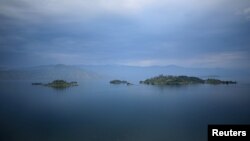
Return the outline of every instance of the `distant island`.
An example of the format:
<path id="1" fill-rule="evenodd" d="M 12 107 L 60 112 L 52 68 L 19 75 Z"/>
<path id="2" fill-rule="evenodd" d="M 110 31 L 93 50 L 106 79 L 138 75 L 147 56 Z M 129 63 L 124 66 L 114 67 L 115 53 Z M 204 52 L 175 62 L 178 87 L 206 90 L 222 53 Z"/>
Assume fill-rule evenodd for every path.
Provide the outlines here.
<path id="1" fill-rule="evenodd" d="M 111 79 L 110 84 L 120 84 L 133 85 L 133 84 L 128 82 L 124 80 L 112 80 Z"/>
<path id="2" fill-rule="evenodd" d="M 55 80 L 50 83 L 45 84 L 41 83 L 32 83 L 32 85 L 39 85 L 46 86 L 59 89 L 66 88 L 74 86 L 78 86 L 78 83 L 74 81 L 70 82 L 68 82 L 64 80 Z"/>
<path id="3" fill-rule="evenodd" d="M 165 75 L 160 75 L 158 76 L 144 80 L 145 81 L 140 81 L 140 84 L 157 85 L 178 85 L 195 84 L 235 84 L 238 82 L 234 81 L 224 81 L 217 79 L 208 79 L 204 80 L 200 78 L 191 76 L 175 76 L 169 75 L 163 76 Z"/>

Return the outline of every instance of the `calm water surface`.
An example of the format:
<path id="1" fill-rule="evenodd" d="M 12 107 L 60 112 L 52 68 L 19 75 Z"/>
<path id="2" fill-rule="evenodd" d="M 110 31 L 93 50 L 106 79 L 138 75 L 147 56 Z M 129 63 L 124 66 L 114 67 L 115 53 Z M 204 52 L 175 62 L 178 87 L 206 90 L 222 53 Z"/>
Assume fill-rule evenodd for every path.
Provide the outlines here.
<path id="1" fill-rule="evenodd" d="M 250 124 L 250 84 L 225 85 L 202 85 L 162 87 L 157 86 L 137 85 L 128 86 L 124 85 L 112 85 L 105 81 L 79 82 L 79 86 L 61 90 L 40 86 L 32 86 L 30 81 L 0 81 L 0 141 L 79 141 L 77 140 L 85 141 L 207 141 L 207 124 Z"/>

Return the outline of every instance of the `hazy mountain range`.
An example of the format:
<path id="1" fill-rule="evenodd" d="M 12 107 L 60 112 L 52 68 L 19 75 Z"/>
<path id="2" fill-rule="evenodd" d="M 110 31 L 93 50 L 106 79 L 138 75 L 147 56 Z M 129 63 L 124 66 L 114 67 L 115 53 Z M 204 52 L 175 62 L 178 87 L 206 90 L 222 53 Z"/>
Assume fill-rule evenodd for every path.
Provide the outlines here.
<path id="1" fill-rule="evenodd" d="M 134 82 L 155 76 L 160 74 L 169 75 L 183 75 L 194 76 L 199 77 L 204 79 L 207 78 L 215 78 L 227 80 L 233 80 L 245 82 L 249 80 L 249 71 L 245 70 L 237 70 L 217 68 L 186 68 L 178 66 L 173 65 L 167 66 L 162 66 L 140 67 L 130 66 L 108 65 L 68 65 L 58 64 L 56 65 L 49 65 L 29 67 L 24 68 L 8 69 L 4 69 L 0 70 L 0 80 L 52 80 L 56 79 L 75 80 L 111 79 L 119 79 L 128 80 Z"/>
<path id="2" fill-rule="evenodd" d="M 125 66 L 113 65 L 93 66 L 89 65 L 91 66 L 81 65 L 83 66 L 78 66 L 86 70 L 97 73 L 105 78 L 107 77 L 110 78 L 116 79 L 131 80 L 136 82 L 140 80 L 141 80 L 162 74 L 167 75 L 183 75 L 194 76 L 202 78 L 202 79 L 213 78 L 221 79 L 226 80 L 232 80 L 244 82 L 248 82 L 250 79 L 250 73 L 248 70 L 242 69 L 235 69 L 213 68 L 187 68 L 174 65 L 164 66 L 153 66 L 147 67 Z"/>
<path id="3" fill-rule="evenodd" d="M 19 68 L 7 70 L 1 70 L 0 73 L 0 79 L 3 80 L 52 80 L 57 79 L 72 80 L 91 79 L 96 79 L 100 77 L 95 73 L 89 72 L 79 67 L 68 65 L 59 64 L 55 65 L 48 65 L 31 67 L 23 68 Z"/>

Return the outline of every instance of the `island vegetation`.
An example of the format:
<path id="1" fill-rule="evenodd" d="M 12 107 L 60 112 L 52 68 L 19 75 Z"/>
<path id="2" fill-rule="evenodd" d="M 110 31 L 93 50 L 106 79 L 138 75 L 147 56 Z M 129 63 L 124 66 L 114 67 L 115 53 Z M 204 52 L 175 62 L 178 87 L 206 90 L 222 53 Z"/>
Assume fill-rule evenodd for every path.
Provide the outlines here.
<path id="1" fill-rule="evenodd" d="M 191 76 L 175 76 L 169 75 L 163 76 L 165 75 L 161 75 L 147 79 L 143 81 L 140 81 L 141 84 L 156 85 L 178 85 L 195 84 L 235 84 L 238 82 L 232 81 L 224 81 L 217 79 L 208 79 L 204 80 L 200 78 Z"/>
<path id="2" fill-rule="evenodd" d="M 64 80 L 55 80 L 49 83 L 44 84 L 39 82 L 40 83 L 32 83 L 32 85 L 40 85 L 50 87 L 59 89 L 71 87 L 76 86 L 78 86 L 78 83 L 76 81 L 68 82 Z"/>
<path id="3" fill-rule="evenodd" d="M 124 80 L 112 80 L 111 79 L 110 84 L 120 84 L 133 85 L 133 84 Z"/>

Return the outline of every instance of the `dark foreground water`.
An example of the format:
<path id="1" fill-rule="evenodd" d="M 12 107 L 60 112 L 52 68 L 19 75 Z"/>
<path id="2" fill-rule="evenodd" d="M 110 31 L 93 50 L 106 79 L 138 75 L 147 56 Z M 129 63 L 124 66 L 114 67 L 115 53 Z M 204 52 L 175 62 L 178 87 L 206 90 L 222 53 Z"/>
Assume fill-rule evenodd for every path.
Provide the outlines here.
<path id="1" fill-rule="evenodd" d="M 23 81 L 2 81 L 0 84 L 0 141 L 87 141 L 207 141 L 207 124 L 250 124 L 250 85 L 246 84 L 228 85 L 194 85 L 190 86 L 172 87 L 168 86 L 164 87 L 141 85 L 125 86 L 127 85 L 111 85 L 106 81 L 84 82 L 79 82 L 80 86 L 62 90 L 58 90 L 47 87 L 39 86 L 32 86 L 31 82 Z"/>

